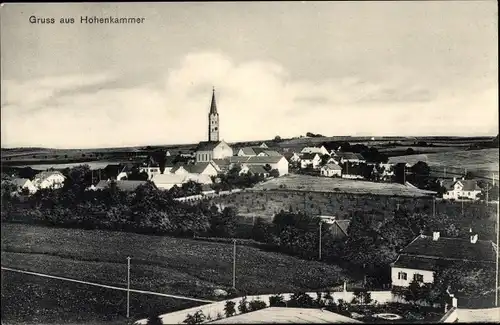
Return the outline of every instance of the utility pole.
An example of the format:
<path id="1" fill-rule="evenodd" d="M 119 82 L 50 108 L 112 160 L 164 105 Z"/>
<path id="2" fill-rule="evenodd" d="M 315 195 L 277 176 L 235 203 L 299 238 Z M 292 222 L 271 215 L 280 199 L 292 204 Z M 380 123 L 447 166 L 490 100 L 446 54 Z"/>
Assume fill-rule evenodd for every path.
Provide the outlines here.
<path id="1" fill-rule="evenodd" d="M 444 178 L 446 178 L 446 167 L 444 167 Z"/>
<path id="2" fill-rule="evenodd" d="M 132 258 L 128 257 L 127 258 L 127 318 L 131 317 L 130 316 L 130 259 Z"/>
<path id="3" fill-rule="evenodd" d="M 233 289 L 237 288 L 235 286 L 236 265 L 236 239 L 234 239 L 233 242 Z"/>
<path id="4" fill-rule="evenodd" d="M 435 217 L 435 211 L 436 213 L 435 208 L 435 200 L 437 199 L 433 198 L 433 217 Z"/>
<path id="5" fill-rule="evenodd" d="M 496 230 L 497 228 L 496 235 L 496 247 L 497 245 L 496 254 L 496 272 L 495 293 L 495 306 L 499 307 L 498 306 L 499 276 L 499 237 L 500 233 L 499 231 L 500 223 L 499 218 L 500 220 L 500 204 L 498 201 L 497 204 L 497 215 Z"/>
<path id="6" fill-rule="evenodd" d="M 319 226 L 319 258 L 317 259 L 321 260 L 322 246 L 322 222 L 320 219 Z"/>

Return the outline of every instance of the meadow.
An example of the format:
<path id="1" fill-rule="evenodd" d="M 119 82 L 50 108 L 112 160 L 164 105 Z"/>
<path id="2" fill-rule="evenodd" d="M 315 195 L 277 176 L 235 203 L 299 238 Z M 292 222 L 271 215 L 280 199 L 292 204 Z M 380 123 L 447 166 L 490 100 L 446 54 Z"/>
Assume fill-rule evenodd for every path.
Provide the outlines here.
<path id="1" fill-rule="evenodd" d="M 217 288 L 228 290 L 232 285 L 232 243 L 208 242 L 161 236 L 151 236 L 119 232 L 54 228 L 3 223 L 1 227 L 2 240 L 2 266 L 110 285 L 125 287 L 127 271 L 126 258 L 131 256 L 131 288 L 198 298 L 213 299 L 213 290 Z M 313 261 L 308 261 L 275 252 L 267 252 L 251 246 L 237 245 L 236 286 L 239 294 L 263 294 L 267 293 L 322 290 L 337 286 L 350 277 L 339 266 Z M 74 288 L 75 284 L 53 289 L 55 280 L 14 280 L 9 284 L 6 280 L 20 276 L 5 275 L 2 271 L 3 284 L 7 290 L 2 289 L 3 300 L 12 299 L 14 290 L 41 291 L 48 295 L 55 289 L 55 295 L 62 290 L 61 297 L 70 296 L 74 290 L 83 290 L 81 294 L 88 297 L 79 304 L 95 303 L 98 307 L 91 313 L 98 313 L 98 317 L 107 317 L 107 304 L 116 303 L 123 292 L 109 294 L 113 297 L 103 302 L 101 294 L 92 295 L 92 289 L 86 293 L 85 288 Z M 70 306 L 77 301 L 69 299 L 67 307 L 62 299 L 60 314 L 45 310 L 52 304 L 39 309 L 38 320 L 48 322 L 59 316 L 58 322 L 69 319 L 78 308 Z M 2 318 L 27 322 L 35 303 L 27 298 L 17 298 L 21 307 L 18 311 L 14 309 L 2 309 Z M 157 312 L 161 313 L 186 308 L 186 301 L 166 299 Z M 39 305 L 44 303 L 42 298 L 34 298 Z M 137 317 L 147 317 L 146 313 Z"/>
<path id="2" fill-rule="evenodd" d="M 406 162 L 413 165 L 419 161 L 426 162 L 431 168 L 444 169 L 444 168 L 453 169 L 452 168 L 465 170 L 482 174 L 495 172 L 498 178 L 499 164 L 499 149 L 484 149 L 480 150 L 456 151 L 411 155 L 390 157 L 389 162 L 392 163 Z"/>
<path id="3" fill-rule="evenodd" d="M 379 183 L 360 180 L 355 180 L 305 175 L 292 174 L 278 178 L 275 178 L 255 186 L 252 190 L 277 190 L 284 189 L 292 191 L 323 192 L 333 192 L 342 193 L 363 194 L 386 195 L 393 195 L 415 197 L 427 196 L 434 193 L 428 191 L 412 188 L 401 184 L 393 183 Z"/>

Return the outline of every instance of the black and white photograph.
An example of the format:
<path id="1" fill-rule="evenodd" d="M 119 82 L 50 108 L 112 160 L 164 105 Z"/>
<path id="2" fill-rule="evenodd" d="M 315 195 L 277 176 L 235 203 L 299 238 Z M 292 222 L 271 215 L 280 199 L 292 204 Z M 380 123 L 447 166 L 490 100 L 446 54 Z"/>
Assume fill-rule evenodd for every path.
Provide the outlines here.
<path id="1" fill-rule="evenodd" d="M 462 1 L 220 1 L 188 2 L 0 3 L 1 133 L 1 325 L 306 324 L 335 323 L 400 324 L 445 323 L 500 323 L 499 244 L 499 129 L 498 2 L 492 0 Z"/>

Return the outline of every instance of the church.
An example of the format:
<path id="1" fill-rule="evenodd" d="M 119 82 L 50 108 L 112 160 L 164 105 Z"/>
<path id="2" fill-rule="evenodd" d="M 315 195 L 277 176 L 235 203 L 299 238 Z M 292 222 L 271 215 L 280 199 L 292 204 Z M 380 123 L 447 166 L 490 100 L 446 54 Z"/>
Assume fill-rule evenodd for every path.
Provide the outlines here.
<path id="1" fill-rule="evenodd" d="M 213 89 L 211 102 L 210 109 L 208 116 L 208 141 L 203 141 L 199 143 L 196 149 L 196 163 L 206 162 L 210 162 L 216 159 L 222 159 L 227 158 L 233 156 L 233 149 L 224 141 L 219 139 L 220 129 L 220 124 L 219 115 L 217 111 L 217 108 L 215 96 L 215 89 Z"/>

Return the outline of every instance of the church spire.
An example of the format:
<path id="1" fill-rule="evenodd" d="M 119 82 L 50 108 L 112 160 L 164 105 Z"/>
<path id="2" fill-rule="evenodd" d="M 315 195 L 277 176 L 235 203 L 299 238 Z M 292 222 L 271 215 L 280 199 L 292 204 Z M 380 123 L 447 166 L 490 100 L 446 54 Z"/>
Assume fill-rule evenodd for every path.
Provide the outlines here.
<path id="1" fill-rule="evenodd" d="M 210 112 L 209 114 L 217 114 L 217 109 L 215 97 L 215 90 L 213 86 L 213 90 L 211 103 Z"/>

